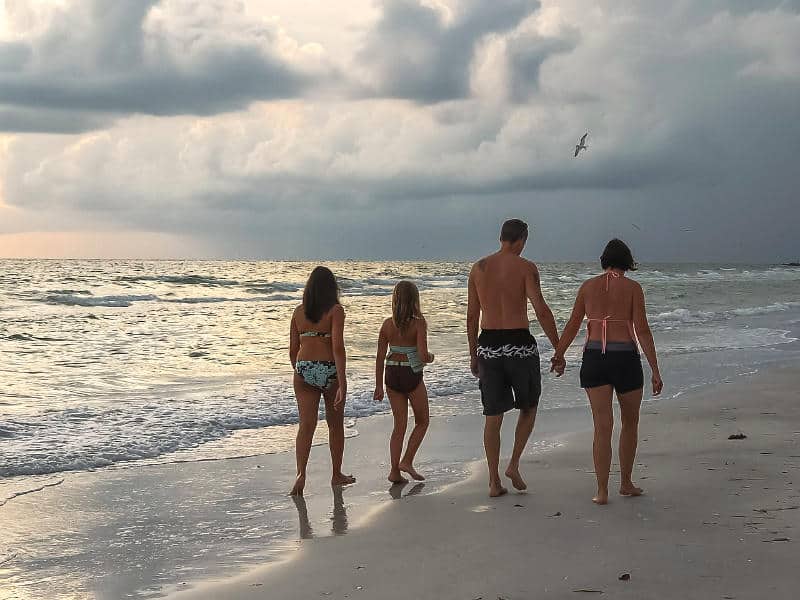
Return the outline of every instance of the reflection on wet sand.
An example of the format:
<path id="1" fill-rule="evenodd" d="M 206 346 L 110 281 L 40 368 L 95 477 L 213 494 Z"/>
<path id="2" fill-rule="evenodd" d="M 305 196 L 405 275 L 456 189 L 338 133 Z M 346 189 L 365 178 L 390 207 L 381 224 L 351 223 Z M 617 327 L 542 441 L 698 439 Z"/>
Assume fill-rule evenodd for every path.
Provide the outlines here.
<path id="1" fill-rule="evenodd" d="M 333 507 L 330 514 L 331 528 L 331 532 L 335 535 L 342 535 L 347 533 L 348 529 L 348 518 L 343 496 L 343 491 L 341 486 L 333 486 Z M 298 512 L 299 528 L 299 535 L 301 539 L 310 539 L 315 537 L 309 516 L 305 498 L 301 496 L 292 496 L 296 508 Z"/>
<path id="2" fill-rule="evenodd" d="M 310 539 L 314 537 L 313 530 L 309 521 L 307 507 L 305 499 L 301 496 L 297 495 L 290 496 L 293 500 L 298 512 L 299 522 L 299 534 L 301 539 Z"/>
<path id="3" fill-rule="evenodd" d="M 343 498 L 343 488 L 340 486 L 333 486 L 333 497 L 334 501 L 332 515 L 331 519 L 332 523 L 332 532 L 337 535 L 342 535 L 348 532 L 348 522 L 345 504 Z"/>
<path id="4" fill-rule="evenodd" d="M 425 486 L 424 482 L 417 483 L 403 496 L 402 491 L 408 484 L 408 482 L 401 482 L 403 483 L 393 484 L 388 491 L 393 500 L 397 500 L 404 496 L 412 496 L 420 493 Z"/>

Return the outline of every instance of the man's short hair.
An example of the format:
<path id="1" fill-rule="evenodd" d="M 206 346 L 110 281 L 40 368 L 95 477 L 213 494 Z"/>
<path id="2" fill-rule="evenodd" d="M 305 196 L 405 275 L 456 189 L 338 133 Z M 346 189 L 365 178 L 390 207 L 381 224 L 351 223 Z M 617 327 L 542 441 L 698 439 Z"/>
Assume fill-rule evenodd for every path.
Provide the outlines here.
<path id="1" fill-rule="evenodd" d="M 513 243 L 519 240 L 526 240 L 528 236 L 528 226 L 524 221 L 517 219 L 510 219 L 503 223 L 501 230 L 500 240 L 506 242 Z"/>

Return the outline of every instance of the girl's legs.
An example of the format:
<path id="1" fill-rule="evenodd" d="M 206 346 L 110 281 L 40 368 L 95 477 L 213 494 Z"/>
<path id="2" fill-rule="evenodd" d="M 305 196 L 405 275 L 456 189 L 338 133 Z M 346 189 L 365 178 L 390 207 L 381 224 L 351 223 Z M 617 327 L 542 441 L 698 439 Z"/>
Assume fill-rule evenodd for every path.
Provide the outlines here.
<path id="1" fill-rule="evenodd" d="M 306 478 L 306 470 L 318 417 L 320 391 L 306 384 L 299 375 L 295 374 L 293 381 L 294 389 L 297 401 L 300 420 L 296 438 L 296 452 L 297 474 L 296 481 L 291 491 L 291 495 L 297 495 L 302 496 Z"/>
<path id="2" fill-rule="evenodd" d="M 592 501 L 599 505 L 607 504 L 608 498 L 608 483 L 611 461 L 611 443 L 613 427 L 613 410 L 612 406 L 613 388 L 610 384 L 586 389 L 590 402 L 594 424 L 593 458 L 597 483 L 597 494 Z"/>
<path id="3" fill-rule="evenodd" d="M 409 394 L 409 399 L 414 416 L 415 426 L 409 438 L 405 453 L 399 464 L 400 471 L 407 472 L 414 480 L 421 481 L 426 478 L 417 472 L 413 466 L 413 462 L 416 454 L 423 440 L 429 425 L 429 404 L 427 390 L 423 381 L 416 389 Z"/>
<path id="4" fill-rule="evenodd" d="M 390 440 L 390 454 L 391 468 L 388 476 L 388 480 L 393 483 L 400 483 L 407 482 L 407 479 L 402 476 L 399 467 L 404 438 L 407 427 L 408 411 L 408 399 L 405 395 L 393 390 L 387 388 L 386 391 L 389 398 L 394 420 L 394 425 Z"/>
<path id="5" fill-rule="evenodd" d="M 337 408 L 333 406 L 338 388 L 338 382 L 329 389 L 323 392 L 325 403 L 325 413 L 329 431 L 329 445 L 332 463 L 332 474 L 331 485 L 349 485 L 356 481 L 355 477 L 343 474 L 341 470 L 343 458 L 345 438 L 344 433 L 344 403 Z"/>
<path id="6" fill-rule="evenodd" d="M 621 411 L 621 431 L 619 445 L 619 458 L 621 473 L 621 480 L 619 493 L 624 496 L 638 496 L 644 493 L 642 489 L 634 485 L 631 478 L 635 460 L 638 438 L 638 428 L 640 409 L 643 393 L 643 388 L 617 395 Z"/>

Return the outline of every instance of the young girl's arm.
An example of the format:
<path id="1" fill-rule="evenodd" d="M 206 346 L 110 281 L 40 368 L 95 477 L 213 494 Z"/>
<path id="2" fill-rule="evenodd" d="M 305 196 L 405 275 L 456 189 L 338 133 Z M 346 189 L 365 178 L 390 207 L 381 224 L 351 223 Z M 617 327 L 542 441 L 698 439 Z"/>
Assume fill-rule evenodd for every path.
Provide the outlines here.
<path id="1" fill-rule="evenodd" d="M 347 391 L 346 368 L 346 352 L 344 338 L 344 333 L 345 311 L 341 305 L 336 305 L 332 310 L 332 347 L 337 374 L 338 388 L 334 402 L 334 406 L 337 407 L 345 402 Z"/>
<path id="2" fill-rule="evenodd" d="M 374 400 L 378 401 L 382 400 L 384 396 L 383 381 L 384 369 L 388 346 L 388 337 L 386 331 L 386 323 L 384 322 L 379 332 L 376 359 Z"/>
<path id="3" fill-rule="evenodd" d="M 417 349 L 420 359 L 425 363 L 432 363 L 434 359 L 434 355 L 428 351 L 427 338 L 427 324 L 425 319 L 422 318 L 417 321 Z"/>
<path id="4" fill-rule="evenodd" d="M 295 315 L 297 311 L 296 310 L 291 319 L 290 324 L 289 358 L 293 369 L 294 370 L 296 366 L 296 362 L 300 347 L 300 338 L 295 319 Z"/>

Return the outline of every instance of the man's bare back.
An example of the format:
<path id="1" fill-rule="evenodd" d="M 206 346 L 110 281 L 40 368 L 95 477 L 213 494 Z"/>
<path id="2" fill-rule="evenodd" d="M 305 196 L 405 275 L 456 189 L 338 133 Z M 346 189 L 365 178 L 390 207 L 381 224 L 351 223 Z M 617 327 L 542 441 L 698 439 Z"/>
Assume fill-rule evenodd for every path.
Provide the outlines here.
<path id="1" fill-rule="evenodd" d="M 501 251 L 481 259 L 472 267 L 470 278 L 477 294 L 481 312 L 480 324 L 482 329 L 520 329 L 529 327 L 527 307 L 529 295 L 538 279 L 538 271 L 535 264 L 515 254 Z"/>

